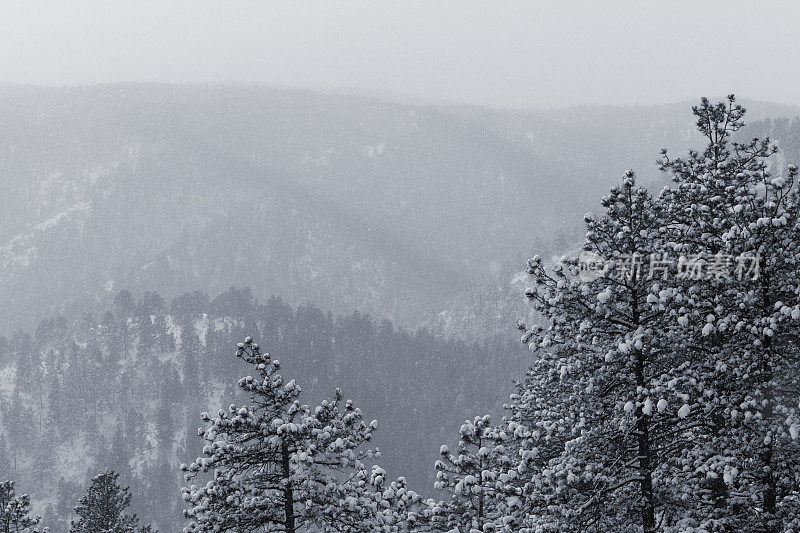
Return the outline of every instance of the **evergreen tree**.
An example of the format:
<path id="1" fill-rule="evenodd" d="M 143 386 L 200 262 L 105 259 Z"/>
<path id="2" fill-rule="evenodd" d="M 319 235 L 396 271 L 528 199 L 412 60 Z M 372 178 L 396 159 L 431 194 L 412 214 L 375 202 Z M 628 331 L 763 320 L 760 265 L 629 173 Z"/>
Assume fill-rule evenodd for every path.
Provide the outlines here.
<path id="1" fill-rule="evenodd" d="M 363 459 L 372 452 L 360 450 L 361 445 L 369 441 L 376 424 L 364 423 L 360 410 L 349 401 L 343 403 L 341 392 L 337 390 L 333 401 L 325 401 L 313 410 L 299 402 L 300 389 L 293 380 L 285 382 L 278 373 L 281 364 L 265 353 L 249 337 L 238 347 L 237 356 L 254 366 L 258 377 L 249 376 L 239 381 L 240 387 L 251 394 L 251 406 L 232 406 L 213 419 L 203 412 L 203 419 L 210 424 L 199 432 L 208 443 L 204 449 L 204 456 L 189 465 L 182 465 L 187 481 L 200 473 L 213 471 L 213 478 L 205 484 L 183 488 L 184 498 L 191 507 L 185 512 L 192 520 L 188 531 L 255 531 L 259 529 L 292 533 L 314 526 L 327 531 L 365 531 L 374 512 L 367 503 L 370 499 L 356 479 Z"/>
<path id="2" fill-rule="evenodd" d="M 79 505 L 74 509 L 79 519 L 71 522 L 70 533 L 137 533 L 153 530 L 148 526 L 139 526 L 138 517 L 134 514 L 126 514 L 126 510 L 130 503 L 131 497 L 129 487 L 122 488 L 118 483 L 118 474 L 112 471 L 107 471 L 93 478 L 86 494 L 80 500 Z"/>
<path id="3" fill-rule="evenodd" d="M 36 532 L 35 528 L 41 520 L 40 516 L 30 516 L 30 500 L 28 495 L 17 496 L 14 487 L 14 482 L 10 481 L 0 482 L 0 533 L 9 533 Z"/>
<path id="4" fill-rule="evenodd" d="M 506 484 L 508 471 L 514 469 L 513 458 L 508 453 L 508 435 L 503 429 L 491 426 L 491 417 L 487 415 L 465 421 L 461 428 L 457 452 L 451 452 L 447 446 L 442 446 L 440 450 L 441 459 L 436 462 L 437 478 L 435 488 L 446 491 L 450 494 L 450 499 L 438 504 L 430 521 L 445 531 L 456 531 L 467 533 L 474 530 L 483 531 L 489 526 L 494 527 L 504 522 L 503 517 L 508 515 L 506 511 Z"/>
<path id="5" fill-rule="evenodd" d="M 386 476 L 386 470 L 374 464 L 369 474 L 365 468 L 360 471 L 356 479 L 356 483 L 361 491 L 367 495 L 366 500 L 372 500 L 369 504 L 375 508 L 374 515 L 363 524 L 365 530 L 392 532 L 406 532 L 428 530 L 429 517 L 435 505 L 432 500 L 423 501 L 419 495 L 407 487 L 406 479 L 402 477 L 390 482 Z"/>
<path id="6" fill-rule="evenodd" d="M 524 404 L 534 408 L 517 416 L 532 434 L 527 453 L 535 456 L 544 448 L 555 452 L 534 475 L 529 487 L 536 487 L 527 500 L 543 502 L 532 525 L 566 531 L 640 530 L 650 533 L 680 516 L 680 506 L 672 500 L 673 484 L 680 485 L 682 477 L 668 478 L 671 463 L 681 454 L 683 439 L 690 438 L 694 420 L 687 417 L 686 392 L 681 387 L 692 387 L 680 354 L 671 350 L 672 331 L 661 285 L 666 274 L 661 263 L 665 225 L 663 211 L 646 190 L 637 186 L 631 171 L 602 201 L 606 214 L 599 219 L 587 214 L 586 253 L 616 267 L 605 275 L 588 276 L 577 259 L 566 258 L 547 271 L 537 256 L 528 263 L 534 285 L 526 294 L 547 323 L 530 327 L 524 339 L 542 354 L 537 378 L 548 387 L 533 392 L 545 394 L 540 398 L 529 398 Z"/>
<path id="7" fill-rule="evenodd" d="M 672 223 L 669 236 L 673 246 L 703 269 L 702 279 L 687 277 L 673 289 L 684 296 L 678 320 L 696 355 L 696 367 L 707 369 L 699 378 L 705 393 L 697 397 L 710 422 L 710 445 L 691 450 L 692 469 L 706 477 L 708 491 L 699 491 L 701 506 L 694 520 L 701 528 L 774 532 L 800 527 L 797 506 L 800 472 L 796 466 L 800 451 L 797 440 L 800 429 L 800 381 L 800 357 L 797 352 L 800 311 L 800 205 L 797 182 L 797 168 L 793 165 L 776 176 L 771 158 L 779 150 L 768 138 L 739 144 L 733 138 L 743 126 L 745 111 L 730 95 L 727 101 L 712 105 L 706 98 L 693 109 L 699 130 L 709 143 L 702 152 L 690 151 L 687 158 L 670 159 L 664 150 L 660 166 L 676 183 L 662 194 L 661 202 L 670 209 Z"/>
<path id="8" fill-rule="evenodd" d="M 775 175 L 770 159 L 778 150 L 768 139 L 735 143 L 745 111 L 732 97 L 714 106 L 705 99 L 693 109 L 699 130 L 709 143 L 703 151 L 690 151 L 687 158 L 670 159 L 665 150 L 659 166 L 676 181 L 655 200 L 634 183 L 632 173 L 602 201 L 607 213 L 599 221 L 587 215 L 587 251 L 608 268 L 602 272 L 582 271 L 579 260 L 565 259 L 548 272 L 537 256 L 528 265 L 536 286 L 526 292 L 547 324 L 528 328 L 524 338 L 541 356 L 512 400 L 509 431 L 518 437 L 521 505 L 511 516 L 535 531 L 612 531 L 774 532 L 798 529 L 800 402 L 800 358 L 797 353 L 800 306 L 800 206 L 796 166 Z"/>

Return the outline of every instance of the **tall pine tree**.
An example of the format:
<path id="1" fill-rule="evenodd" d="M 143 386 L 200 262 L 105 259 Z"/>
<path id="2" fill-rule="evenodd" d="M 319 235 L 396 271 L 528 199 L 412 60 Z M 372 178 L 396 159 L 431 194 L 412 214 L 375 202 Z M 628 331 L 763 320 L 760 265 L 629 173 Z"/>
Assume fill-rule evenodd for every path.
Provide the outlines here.
<path id="1" fill-rule="evenodd" d="M 139 527 L 139 518 L 134 514 L 129 514 L 125 512 L 131 501 L 130 491 L 127 487 L 123 488 L 118 484 L 118 474 L 112 471 L 107 471 L 93 478 L 87 491 L 75 509 L 78 519 L 73 521 L 70 526 L 70 533 L 138 533 L 151 532 L 152 528 L 148 525 Z"/>
<path id="2" fill-rule="evenodd" d="M 30 515 L 30 500 L 28 495 L 17 496 L 14 487 L 14 482 L 10 481 L 0 482 L 0 532 L 7 533 L 11 533 L 36 532 L 35 526 L 41 521 L 41 517 Z"/>
<path id="3" fill-rule="evenodd" d="M 796 166 L 778 170 L 772 159 L 779 149 L 767 139 L 737 143 L 734 135 L 743 128 L 745 111 L 730 95 L 727 101 L 712 105 L 706 98 L 694 109 L 698 129 L 708 142 L 703 151 L 690 151 L 687 157 L 672 159 L 664 151 L 660 166 L 676 183 L 662 193 L 661 202 L 670 210 L 671 228 L 668 235 L 675 250 L 689 258 L 705 276 L 686 276 L 673 288 L 684 296 L 678 319 L 699 367 L 707 370 L 697 378 L 703 383 L 705 394 L 697 398 L 710 420 L 710 445 L 692 450 L 692 468 L 706 477 L 709 490 L 696 492 L 703 503 L 696 520 L 701 527 L 731 531 L 745 530 L 771 532 L 799 527 L 797 501 L 800 480 L 798 434 L 800 430 L 800 357 L 797 352 L 800 311 L 800 207 Z"/>
<path id="4" fill-rule="evenodd" d="M 188 531 L 282 531 L 294 533 L 313 526 L 326 531 L 371 531 L 375 513 L 374 502 L 358 480 L 358 473 L 364 466 L 361 460 L 372 453 L 360 447 L 370 440 L 376 424 L 364 422 L 361 412 L 349 401 L 343 401 L 339 389 L 332 401 L 325 401 L 314 409 L 299 403 L 300 389 L 293 380 L 285 382 L 278 372 L 281 364 L 265 353 L 249 337 L 237 348 L 237 356 L 253 366 L 257 377 L 247 376 L 239 381 L 239 386 L 251 395 L 251 406 L 231 406 L 226 410 L 220 410 L 216 418 L 202 415 L 208 426 L 198 431 L 207 442 L 203 455 L 190 465 L 182 465 L 187 481 L 203 472 L 214 472 L 208 483 L 183 488 L 184 498 L 190 506 L 185 514 L 192 519 Z"/>
<path id="5" fill-rule="evenodd" d="M 565 258 L 548 271 L 537 256 L 528 262 L 534 285 L 526 294 L 546 323 L 529 327 L 524 340 L 542 354 L 536 379 L 547 386 L 529 391 L 540 395 L 517 403 L 527 409 L 516 416 L 530 434 L 521 455 L 528 462 L 545 452 L 527 484 L 528 501 L 539 506 L 529 511 L 531 527 L 563 531 L 639 530 L 650 533 L 681 514 L 681 503 L 673 500 L 674 489 L 670 485 L 679 485 L 683 479 L 670 477 L 671 467 L 682 451 L 682 440 L 692 438 L 694 422 L 683 386 L 692 387 L 680 354 L 672 350 L 672 327 L 664 300 L 669 296 L 661 286 L 670 266 L 663 260 L 665 221 L 661 207 L 644 188 L 637 186 L 631 170 L 602 202 L 606 213 L 598 219 L 590 214 L 586 216 L 587 235 L 583 260 Z M 605 264 L 611 270 L 595 273 L 581 269 L 594 260 Z"/>

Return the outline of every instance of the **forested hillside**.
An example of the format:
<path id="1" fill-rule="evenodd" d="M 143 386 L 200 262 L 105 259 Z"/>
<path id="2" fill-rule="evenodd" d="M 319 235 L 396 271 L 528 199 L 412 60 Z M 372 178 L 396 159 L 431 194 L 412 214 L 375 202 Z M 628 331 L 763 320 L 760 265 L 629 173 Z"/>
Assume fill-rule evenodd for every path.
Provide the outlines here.
<path id="1" fill-rule="evenodd" d="M 34 505 L 54 533 L 64 532 L 87 480 L 108 467 L 121 474 L 121 482 L 132 487 L 133 509 L 164 532 L 181 530 L 180 464 L 194 460 L 203 447 L 195 429 L 201 426 L 200 413 L 249 400 L 235 384 L 252 370 L 234 355 L 236 343 L 250 334 L 282 364 L 282 373 L 305 390 L 304 401 L 312 404 L 333 396 L 336 387 L 363 408 L 365 418 L 379 420 L 373 443 L 383 454 L 375 461 L 396 477 L 402 474 L 422 494 L 432 494 L 438 446 L 456 441 L 461 422 L 489 410 L 501 415 L 501 407 L 528 362 L 527 353 L 515 338 L 497 339 L 478 344 L 441 340 L 425 331 L 410 332 L 358 312 L 337 318 L 310 305 L 294 308 L 277 298 L 257 302 L 249 289 L 231 289 L 213 298 L 199 291 L 182 294 L 168 303 L 156 292 L 147 292 L 134 299 L 127 290 L 116 294 L 114 306 L 105 312 L 77 317 L 60 316 L 40 322 L 35 331 L 0 338 L 0 360 L 4 394 L 0 400 L 3 434 L 0 467 L 4 478 L 17 480 L 17 488 L 33 494 Z"/>

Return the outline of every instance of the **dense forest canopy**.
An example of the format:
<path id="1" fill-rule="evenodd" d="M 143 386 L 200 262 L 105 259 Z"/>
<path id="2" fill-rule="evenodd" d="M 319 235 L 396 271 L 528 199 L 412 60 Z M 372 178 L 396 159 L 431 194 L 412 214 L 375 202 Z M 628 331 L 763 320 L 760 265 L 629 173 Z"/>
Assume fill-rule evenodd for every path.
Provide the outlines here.
<path id="1" fill-rule="evenodd" d="M 365 416 L 380 421 L 371 444 L 381 449 L 380 464 L 396 477 L 402 475 L 423 494 L 432 493 L 436 452 L 442 443 L 451 441 L 460 423 L 478 411 L 493 410 L 498 416 L 520 368 L 525 368 L 527 354 L 516 339 L 497 338 L 477 344 L 443 340 L 422 329 L 413 333 L 360 313 L 336 317 L 311 305 L 293 308 L 276 296 L 260 303 L 247 288 L 232 288 L 212 298 L 202 291 L 190 291 L 167 301 L 154 291 L 134 297 L 128 290 L 116 294 L 113 307 L 103 312 L 76 317 L 59 316 L 41 321 L 33 333 L 20 332 L 0 339 L 0 375 L 6 384 L 1 409 L 5 438 L 2 444 L 2 475 L 17 481 L 18 487 L 41 498 L 35 502 L 53 532 L 63 531 L 71 517 L 75 491 L 93 474 L 109 467 L 133 490 L 132 508 L 164 531 L 180 530 L 180 464 L 194 459 L 203 447 L 195 432 L 201 424 L 200 415 L 248 399 L 235 385 L 249 370 L 235 355 L 236 344 L 248 334 L 282 362 L 283 372 L 296 379 L 310 404 L 332 395 L 337 387 L 364 408 Z M 25 444 L 31 440 L 41 443 L 33 451 Z"/>

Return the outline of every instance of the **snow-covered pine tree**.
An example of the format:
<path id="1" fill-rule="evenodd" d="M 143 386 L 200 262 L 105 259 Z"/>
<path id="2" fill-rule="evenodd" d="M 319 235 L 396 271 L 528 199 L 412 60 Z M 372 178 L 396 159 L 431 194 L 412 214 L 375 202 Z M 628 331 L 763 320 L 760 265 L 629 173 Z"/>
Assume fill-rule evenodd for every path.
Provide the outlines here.
<path id="1" fill-rule="evenodd" d="M 237 349 L 237 356 L 253 366 L 258 376 L 247 376 L 239 381 L 240 387 L 251 394 L 251 405 L 220 410 L 216 418 L 202 415 L 208 426 L 197 431 L 207 442 L 203 455 L 190 465 L 182 465 L 187 482 L 200 473 L 213 472 L 213 478 L 201 486 L 192 485 L 183 489 L 184 498 L 190 507 L 185 513 L 192 520 L 186 531 L 281 531 L 292 533 L 314 526 L 324 531 L 371 531 L 375 512 L 373 500 L 357 480 L 363 458 L 373 455 L 371 451 L 362 449 L 362 445 L 369 441 L 377 423 L 364 421 L 360 410 L 349 401 L 343 401 L 341 391 L 337 390 L 335 398 L 312 409 L 298 401 L 301 390 L 293 380 L 285 382 L 278 372 L 281 365 L 248 337 Z"/>
<path id="2" fill-rule="evenodd" d="M 688 275 L 673 287 L 685 296 L 677 317 L 688 345 L 704 373 L 698 377 L 705 391 L 698 399 L 709 420 L 710 439 L 686 458 L 693 471 L 708 479 L 707 490 L 694 494 L 699 504 L 693 525 L 711 530 L 776 532 L 800 527 L 797 498 L 800 485 L 798 434 L 800 426 L 798 407 L 800 400 L 800 357 L 797 352 L 800 311 L 800 207 L 796 166 L 774 176 L 770 159 L 778 150 L 768 139 L 736 143 L 732 138 L 743 126 L 744 111 L 731 94 L 726 102 L 712 104 L 705 98 L 693 109 L 699 130 L 709 143 L 702 152 L 690 151 L 687 158 L 670 159 L 664 150 L 660 168 L 671 175 L 676 185 L 664 190 L 660 198 L 672 221 L 668 235 L 674 251 L 691 258 L 705 270 L 701 279 Z"/>
<path id="3" fill-rule="evenodd" d="M 531 434 L 521 452 L 520 469 L 540 465 L 527 471 L 526 505 L 536 504 L 527 517 L 527 526 L 538 531 L 655 531 L 680 517 L 682 503 L 672 499 L 670 462 L 682 453 L 684 440 L 694 438 L 693 428 L 703 422 L 693 418 L 681 385 L 692 386 L 693 381 L 685 376 L 689 369 L 670 344 L 675 326 L 664 322 L 668 314 L 664 303 L 670 295 L 661 288 L 668 266 L 662 259 L 665 225 L 662 209 L 645 189 L 636 185 L 632 170 L 602 201 L 606 214 L 598 220 L 588 214 L 585 252 L 612 270 L 582 277 L 578 258 L 564 258 L 549 271 L 538 256 L 529 261 L 529 272 L 535 285 L 525 293 L 547 324 L 530 326 L 523 339 L 542 354 L 541 361 L 534 369 L 537 387 L 522 392 L 513 403 L 520 409 L 513 415 L 515 433 Z"/>
<path id="4" fill-rule="evenodd" d="M 455 453 L 444 444 L 440 450 L 441 458 L 436 462 L 437 480 L 434 487 L 449 494 L 449 498 L 436 504 L 430 516 L 430 524 L 439 530 L 466 533 L 474 531 L 499 531 L 500 526 L 504 524 L 503 517 L 511 514 L 506 512 L 507 498 L 515 498 L 506 494 L 506 479 L 514 468 L 514 458 L 509 455 L 508 444 L 511 436 L 501 427 L 493 426 L 489 415 L 475 417 L 472 421 L 466 420 L 459 430 L 460 438 Z"/>
<path id="5" fill-rule="evenodd" d="M 567 423 L 555 424 L 551 422 L 569 415 L 564 407 L 575 400 L 572 390 L 561 374 L 559 360 L 559 347 L 555 346 L 549 350 L 540 352 L 533 366 L 526 374 L 524 379 L 517 383 L 518 392 L 511 395 L 509 403 L 504 406 L 512 414 L 507 421 L 507 432 L 510 436 L 516 460 L 515 469 L 509 470 L 503 490 L 507 495 L 510 491 L 518 499 L 510 501 L 504 512 L 503 521 L 516 526 L 518 530 L 526 531 L 537 524 L 548 524 L 551 502 L 543 496 L 542 472 L 550 461 L 557 461 L 564 451 L 568 441 L 574 439 L 576 433 Z M 556 431 L 543 431 L 537 426 L 549 425 Z M 577 421 L 574 425 L 578 429 Z"/>
<path id="6" fill-rule="evenodd" d="M 30 515 L 30 500 L 28 495 L 17 496 L 15 492 L 13 480 L 0 483 L 0 530 L 4 533 L 9 533 L 36 532 L 35 526 L 41 521 L 41 517 Z"/>
<path id="7" fill-rule="evenodd" d="M 389 481 L 385 470 L 379 466 L 373 465 L 370 471 L 363 467 L 356 477 L 355 482 L 360 492 L 366 495 L 366 499 L 371 501 L 369 506 L 375 508 L 374 515 L 369 519 L 371 525 L 365 524 L 368 531 L 392 533 L 400 532 L 423 531 L 427 524 L 425 518 L 427 513 L 433 506 L 432 500 L 423 501 L 419 495 L 407 487 L 406 479 L 401 477 L 394 481 Z"/>
<path id="8" fill-rule="evenodd" d="M 118 480 L 119 475 L 112 471 L 106 471 L 92 479 L 86 494 L 82 497 L 75 511 L 79 520 L 71 522 L 70 533 L 149 533 L 154 531 L 149 525 L 139 526 L 138 517 L 134 514 L 126 514 L 125 512 L 130 503 L 131 497 L 129 489 L 120 487 Z"/>

